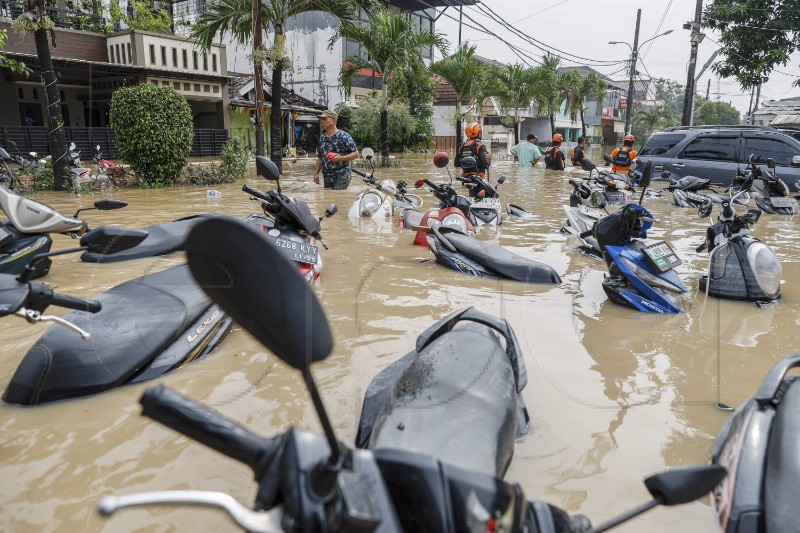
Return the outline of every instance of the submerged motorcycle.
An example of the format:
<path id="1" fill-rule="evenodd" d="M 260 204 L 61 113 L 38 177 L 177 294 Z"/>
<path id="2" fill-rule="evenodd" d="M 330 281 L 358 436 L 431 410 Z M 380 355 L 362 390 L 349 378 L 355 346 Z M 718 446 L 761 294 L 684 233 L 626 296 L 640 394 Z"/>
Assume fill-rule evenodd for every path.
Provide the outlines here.
<path id="1" fill-rule="evenodd" d="M 372 164 L 372 173 L 365 173 L 353 168 L 352 171 L 363 178 L 364 182 L 370 187 L 357 195 L 348 212 L 348 217 L 352 219 L 367 218 L 374 220 L 385 220 L 390 221 L 396 213 L 408 209 L 419 209 L 423 203 L 422 197 L 407 193 L 407 185 L 403 180 L 397 183 L 388 179 L 378 182 L 374 175 L 374 166 L 373 161 L 374 151 L 367 147 L 362 152 L 362 156 Z"/>
<path id="2" fill-rule="evenodd" d="M 429 362 L 419 374 L 409 365 L 387 395 L 388 413 L 378 415 L 370 433 L 377 445 L 368 450 L 349 447 L 337 440 L 309 365 L 327 358 L 333 347 L 332 333 L 320 304 L 294 268 L 271 247 L 260 247 L 258 233 L 231 219 L 217 218 L 204 221 L 191 231 L 187 245 L 190 266 L 198 283 L 252 335 L 285 362 L 303 374 L 325 436 L 293 427 L 275 438 L 263 438 L 248 429 L 162 386 L 147 390 L 141 400 L 144 414 L 252 468 L 259 486 L 254 507 L 250 510 L 225 494 L 201 491 L 173 491 L 103 497 L 97 510 L 106 517 L 126 507 L 162 504 L 202 505 L 222 509 L 244 530 L 259 532 L 296 531 L 340 532 L 444 532 L 493 531 L 586 532 L 592 527 L 584 516 L 568 516 L 564 511 L 540 501 L 526 499 L 519 485 L 507 484 L 490 472 L 504 469 L 504 459 L 479 441 L 496 439 L 494 434 L 474 427 L 457 427 L 448 418 L 428 417 L 418 407 L 438 386 L 433 412 L 441 413 L 447 403 L 473 400 L 444 390 L 454 377 L 439 372 L 458 364 L 443 359 L 459 357 L 449 340 L 465 347 L 479 336 L 473 326 L 451 328 L 458 317 L 452 317 L 418 340 L 419 359 Z M 653 500 L 595 529 L 602 532 L 660 504 L 675 505 L 703 497 L 726 476 L 725 469 L 714 464 L 658 474 L 645 481 Z M 521 375 L 514 372 L 510 351 L 493 349 L 491 339 L 480 340 L 487 349 L 482 357 L 504 371 L 487 373 L 492 383 L 470 388 L 476 396 L 520 387 Z M 488 454 L 476 460 L 478 469 L 450 464 L 460 452 L 470 453 L 474 446 Z M 387 424 L 416 435 L 414 451 L 398 447 L 405 437 L 396 435 Z M 491 420 L 505 432 L 511 424 Z M 458 430 L 449 437 L 443 426 Z M 481 316 L 471 315 L 471 319 L 486 322 Z"/>
<path id="3" fill-rule="evenodd" d="M 800 354 L 796 353 L 785 358 L 774 366 L 766 376 L 756 394 L 742 403 L 725 423 L 718 436 L 713 449 L 712 464 L 726 468 L 732 474 L 715 488 L 712 495 L 712 503 L 724 533 L 799 532 L 796 516 L 797 503 L 800 499 L 800 459 L 797 452 L 800 445 L 800 381 L 794 376 L 787 375 L 790 370 L 800 367 Z"/>
<path id="4" fill-rule="evenodd" d="M 232 320 L 193 282 L 187 265 L 182 265 L 122 283 L 88 300 L 54 293 L 49 284 L 30 281 L 36 265 L 32 265 L 19 276 L 0 275 L 0 316 L 15 314 L 31 322 L 54 322 L 24 356 L 3 394 L 3 401 L 12 404 L 33 406 L 105 392 L 126 384 L 150 380 L 204 357 L 223 341 L 232 326 Z M 85 234 L 80 241 L 81 247 L 51 254 L 88 250 L 94 253 L 116 253 L 141 241 L 147 236 L 143 230 L 108 227 L 101 227 Z M 42 314 L 51 305 L 74 309 L 62 317 Z"/>
<path id="5" fill-rule="evenodd" d="M 94 209 L 103 210 L 111 210 L 125 207 L 128 203 L 115 200 L 97 200 L 93 207 L 80 209 L 71 217 L 63 215 L 50 206 L 22 196 L 14 192 L 14 174 L 6 163 L 12 159 L 4 149 L 0 148 L 0 158 L 10 180 L 9 187 L 0 185 L 0 207 L 9 219 L 0 224 L 0 273 L 17 274 L 23 271 L 33 258 L 50 252 L 52 244 L 50 233 L 58 233 L 76 237 L 83 235 L 88 230 L 88 223 L 76 217 L 83 211 Z M 36 262 L 36 271 L 32 279 L 44 276 L 48 273 L 52 263 L 48 257 Z"/>
<path id="6" fill-rule="evenodd" d="M 436 262 L 451 269 L 478 277 L 493 279 L 504 279 L 528 283 L 561 284 L 561 279 L 553 268 L 543 263 L 525 258 L 506 249 L 495 243 L 479 239 L 460 228 L 443 225 L 434 225 L 429 228 L 427 236 L 428 245 L 435 257 Z"/>
<path id="7" fill-rule="evenodd" d="M 705 242 L 697 248 L 698 252 L 709 250 L 709 260 L 708 273 L 700 278 L 699 289 L 711 297 L 731 300 L 755 302 L 761 304 L 780 298 L 781 266 L 779 259 L 771 248 L 750 234 L 750 226 L 758 221 L 762 211 L 751 209 L 744 215 L 736 215 L 733 205 L 735 197 L 722 202 L 718 223 L 713 223 L 707 228 Z M 707 201 L 699 211 L 699 216 L 703 217 L 710 216 L 713 206 L 713 202 Z"/>
<path id="8" fill-rule="evenodd" d="M 610 272 L 602 284 L 604 291 L 612 302 L 645 312 L 664 313 L 678 313 L 682 309 L 675 303 L 689 290 L 673 268 L 683 263 L 665 240 L 646 245 L 647 231 L 655 221 L 651 213 L 640 204 L 631 203 L 624 206 L 618 211 L 599 220 L 594 227 L 582 234 L 583 238 L 593 235 Z M 643 172 L 641 203 L 652 176 L 652 162 L 648 161 Z"/>
<path id="9" fill-rule="evenodd" d="M 469 196 L 472 200 L 470 207 L 466 213 L 471 223 L 477 228 L 487 225 L 496 231 L 502 222 L 503 211 L 497 187 L 505 181 L 505 176 L 498 178 L 497 186 L 493 186 L 486 178 L 478 174 L 476 159 L 470 155 L 461 159 L 461 167 L 463 175 L 455 178 L 468 188 Z"/>
<path id="10" fill-rule="evenodd" d="M 777 176 L 775 172 L 776 164 L 773 158 L 767 158 L 768 171 L 766 173 L 758 167 L 756 158 L 752 154 L 748 160 L 753 177 L 753 189 L 756 194 L 755 199 L 757 207 L 766 213 L 772 214 L 791 215 L 795 214 L 797 207 L 797 199 L 793 197 L 789 188 L 785 182 Z"/>
<path id="11" fill-rule="evenodd" d="M 678 180 L 672 179 L 669 171 L 662 172 L 661 177 L 669 181 L 669 185 L 665 190 L 672 192 L 674 204 L 680 207 L 700 208 L 708 201 L 719 204 L 733 196 L 737 204 L 744 206 L 750 202 L 750 192 L 752 185 L 752 173 L 738 171 L 730 186 L 724 193 L 720 193 L 710 185 L 710 180 L 693 176 L 684 176 Z"/>

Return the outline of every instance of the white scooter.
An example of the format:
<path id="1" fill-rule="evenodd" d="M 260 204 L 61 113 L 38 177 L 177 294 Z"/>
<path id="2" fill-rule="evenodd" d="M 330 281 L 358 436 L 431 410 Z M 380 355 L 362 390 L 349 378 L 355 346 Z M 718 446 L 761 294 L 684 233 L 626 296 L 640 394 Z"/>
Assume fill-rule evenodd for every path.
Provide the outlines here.
<path id="1" fill-rule="evenodd" d="M 354 200 L 348 212 L 348 217 L 352 219 L 368 218 L 376 221 L 381 220 L 390 221 L 394 216 L 406 209 L 416 209 L 422 206 L 424 200 L 419 196 L 406 193 L 406 183 L 402 181 L 396 183 L 389 179 L 378 181 L 374 175 L 373 150 L 365 147 L 362 152 L 363 157 L 372 165 L 372 173 L 365 173 L 353 168 L 354 173 L 362 177 L 365 183 L 370 187 L 359 193 Z"/>

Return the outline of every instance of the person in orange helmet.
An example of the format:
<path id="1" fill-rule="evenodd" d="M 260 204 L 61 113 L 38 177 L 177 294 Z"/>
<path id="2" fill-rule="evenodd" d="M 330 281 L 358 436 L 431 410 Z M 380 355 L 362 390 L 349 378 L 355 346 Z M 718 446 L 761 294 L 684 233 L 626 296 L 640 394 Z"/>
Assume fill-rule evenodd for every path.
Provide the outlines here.
<path id="1" fill-rule="evenodd" d="M 565 170 L 565 156 L 563 152 L 560 148 L 561 144 L 563 141 L 563 137 L 560 133 L 555 133 L 552 138 L 552 145 L 545 150 L 544 159 L 546 169 L 551 170 Z"/>
<path id="2" fill-rule="evenodd" d="M 611 154 L 611 159 L 613 160 L 612 169 L 613 172 L 625 174 L 630 170 L 631 164 L 638 154 L 637 150 L 633 150 L 633 146 L 635 139 L 632 134 L 627 134 L 623 140 L 623 146 L 614 150 Z"/>
<path id="3" fill-rule="evenodd" d="M 472 172 L 484 177 L 486 170 L 491 164 L 491 154 L 481 140 L 482 132 L 482 126 L 478 123 L 469 123 L 465 129 L 465 133 L 468 139 L 457 147 L 454 160 L 454 167 L 461 168 L 461 158 L 469 156 L 474 157 L 477 163 L 477 173 L 473 168 Z M 462 170 L 462 177 L 466 172 Z"/>

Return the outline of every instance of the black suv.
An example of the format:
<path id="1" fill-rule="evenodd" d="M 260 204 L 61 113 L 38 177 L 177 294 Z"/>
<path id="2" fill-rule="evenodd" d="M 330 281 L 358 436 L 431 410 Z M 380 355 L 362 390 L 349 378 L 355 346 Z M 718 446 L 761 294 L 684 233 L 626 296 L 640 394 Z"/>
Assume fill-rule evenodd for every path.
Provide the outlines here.
<path id="1" fill-rule="evenodd" d="M 755 154 L 764 165 L 768 157 L 774 159 L 777 167 L 776 174 L 794 191 L 800 190 L 800 140 L 767 126 L 692 126 L 668 128 L 651 136 L 637 155 L 644 160 L 653 159 L 655 176 L 666 170 L 676 179 L 689 175 L 710 179 L 712 184 L 728 186 L 735 176 L 737 169 L 745 169 L 750 154 Z"/>

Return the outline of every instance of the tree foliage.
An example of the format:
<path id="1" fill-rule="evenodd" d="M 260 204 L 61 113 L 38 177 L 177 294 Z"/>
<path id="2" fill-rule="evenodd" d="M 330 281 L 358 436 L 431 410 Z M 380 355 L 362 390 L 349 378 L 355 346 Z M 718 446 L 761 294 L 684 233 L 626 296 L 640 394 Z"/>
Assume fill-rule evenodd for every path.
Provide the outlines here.
<path id="1" fill-rule="evenodd" d="M 411 112 L 408 102 L 404 100 L 392 100 L 386 101 L 378 92 L 374 92 L 366 98 L 361 100 L 358 106 L 352 107 L 345 103 L 338 105 L 336 110 L 340 114 L 338 125 L 352 136 L 359 147 L 370 147 L 379 146 L 382 141 L 381 114 L 385 109 L 388 120 L 388 137 L 390 149 L 398 151 L 419 145 L 415 140 L 417 122 Z"/>
<path id="2" fill-rule="evenodd" d="M 8 36 L 6 29 L 0 29 L 0 69 L 7 68 L 15 72 L 29 76 L 33 71 L 23 63 L 19 61 L 8 58 L 6 54 L 2 52 L 4 46 Z"/>
<path id="3" fill-rule="evenodd" d="M 464 43 L 451 55 L 444 57 L 440 60 L 431 64 L 430 71 L 441 78 L 451 86 L 456 96 L 455 113 L 453 117 L 455 124 L 457 143 L 462 143 L 461 123 L 472 108 L 462 109 L 462 101 L 470 99 L 474 102 L 483 101 L 482 94 L 486 79 L 484 66 L 475 57 L 476 46 Z"/>
<path id="4" fill-rule="evenodd" d="M 797 0 L 713 0 L 704 11 L 703 24 L 720 32 L 723 59 L 712 66 L 715 72 L 724 77 L 735 77 L 743 88 L 750 88 L 768 81 L 769 75 L 778 65 L 786 65 L 792 52 L 800 49 L 800 7 Z"/>
<path id="5" fill-rule="evenodd" d="M 652 80 L 655 91 L 655 98 L 664 102 L 663 106 L 673 114 L 678 116 L 682 116 L 685 93 L 685 86 L 675 81 L 661 78 L 655 78 Z"/>
<path id="6" fill-rule="evenodd" d="M 678 117 L 667 108 L 662 106 L 645 109 L 639 108 L 635 109 L 632 118 L 633 131 L 634 135 L 645 139 L 650 136 L 653 132 L 678 123 Z"/>
<path id="7" fill-rule="evenodd" d="M 435 91 L 433 80 L 427 69 L 405 69 L 394 77 L 388 88 L 388 96 L 394 100 L 402 100 L 408 103 L 409 111 L 415 122 L 414 128 L 410 137 L 404 145 L 406 147 L 421 147 L 430 145 L 432 141 L 434 132 L 433 122 Z"/>
<path id="8" fill-rule="evenodd" d="M 707 100 L 701 97 L 696 97 L 693 123 L 697 125 L 735 125 L 740 123 L 740 112 L 726 102 Z"/>
<path id="9" fill-rule="evenodd" d="M 172 33 L 171 25 L 172 21 L 169 12 L 166 8 L 155 10 L 153 0 L 133 0 L 133 14 L 129 15 L 124 10 L 120 8 L 118 1 L 112 0 L 109 10 L 112 28 L 118 28 L 121 22 L 131 29 L 166 34 Z"/>
<path id="10" fill-rule="evenodd" d="M 117 146 L 121 156 L 133 168 L 140 184 L 146 186 L 157 186 L 174 183 L 187 162 L 192 147 L 194 132 L 191 108 L 184 97 L 171 88 L 152 84 L 143 84 L 119 89 L 113 93 L 110 110 L 110 125 L 116 137 Z"/>

